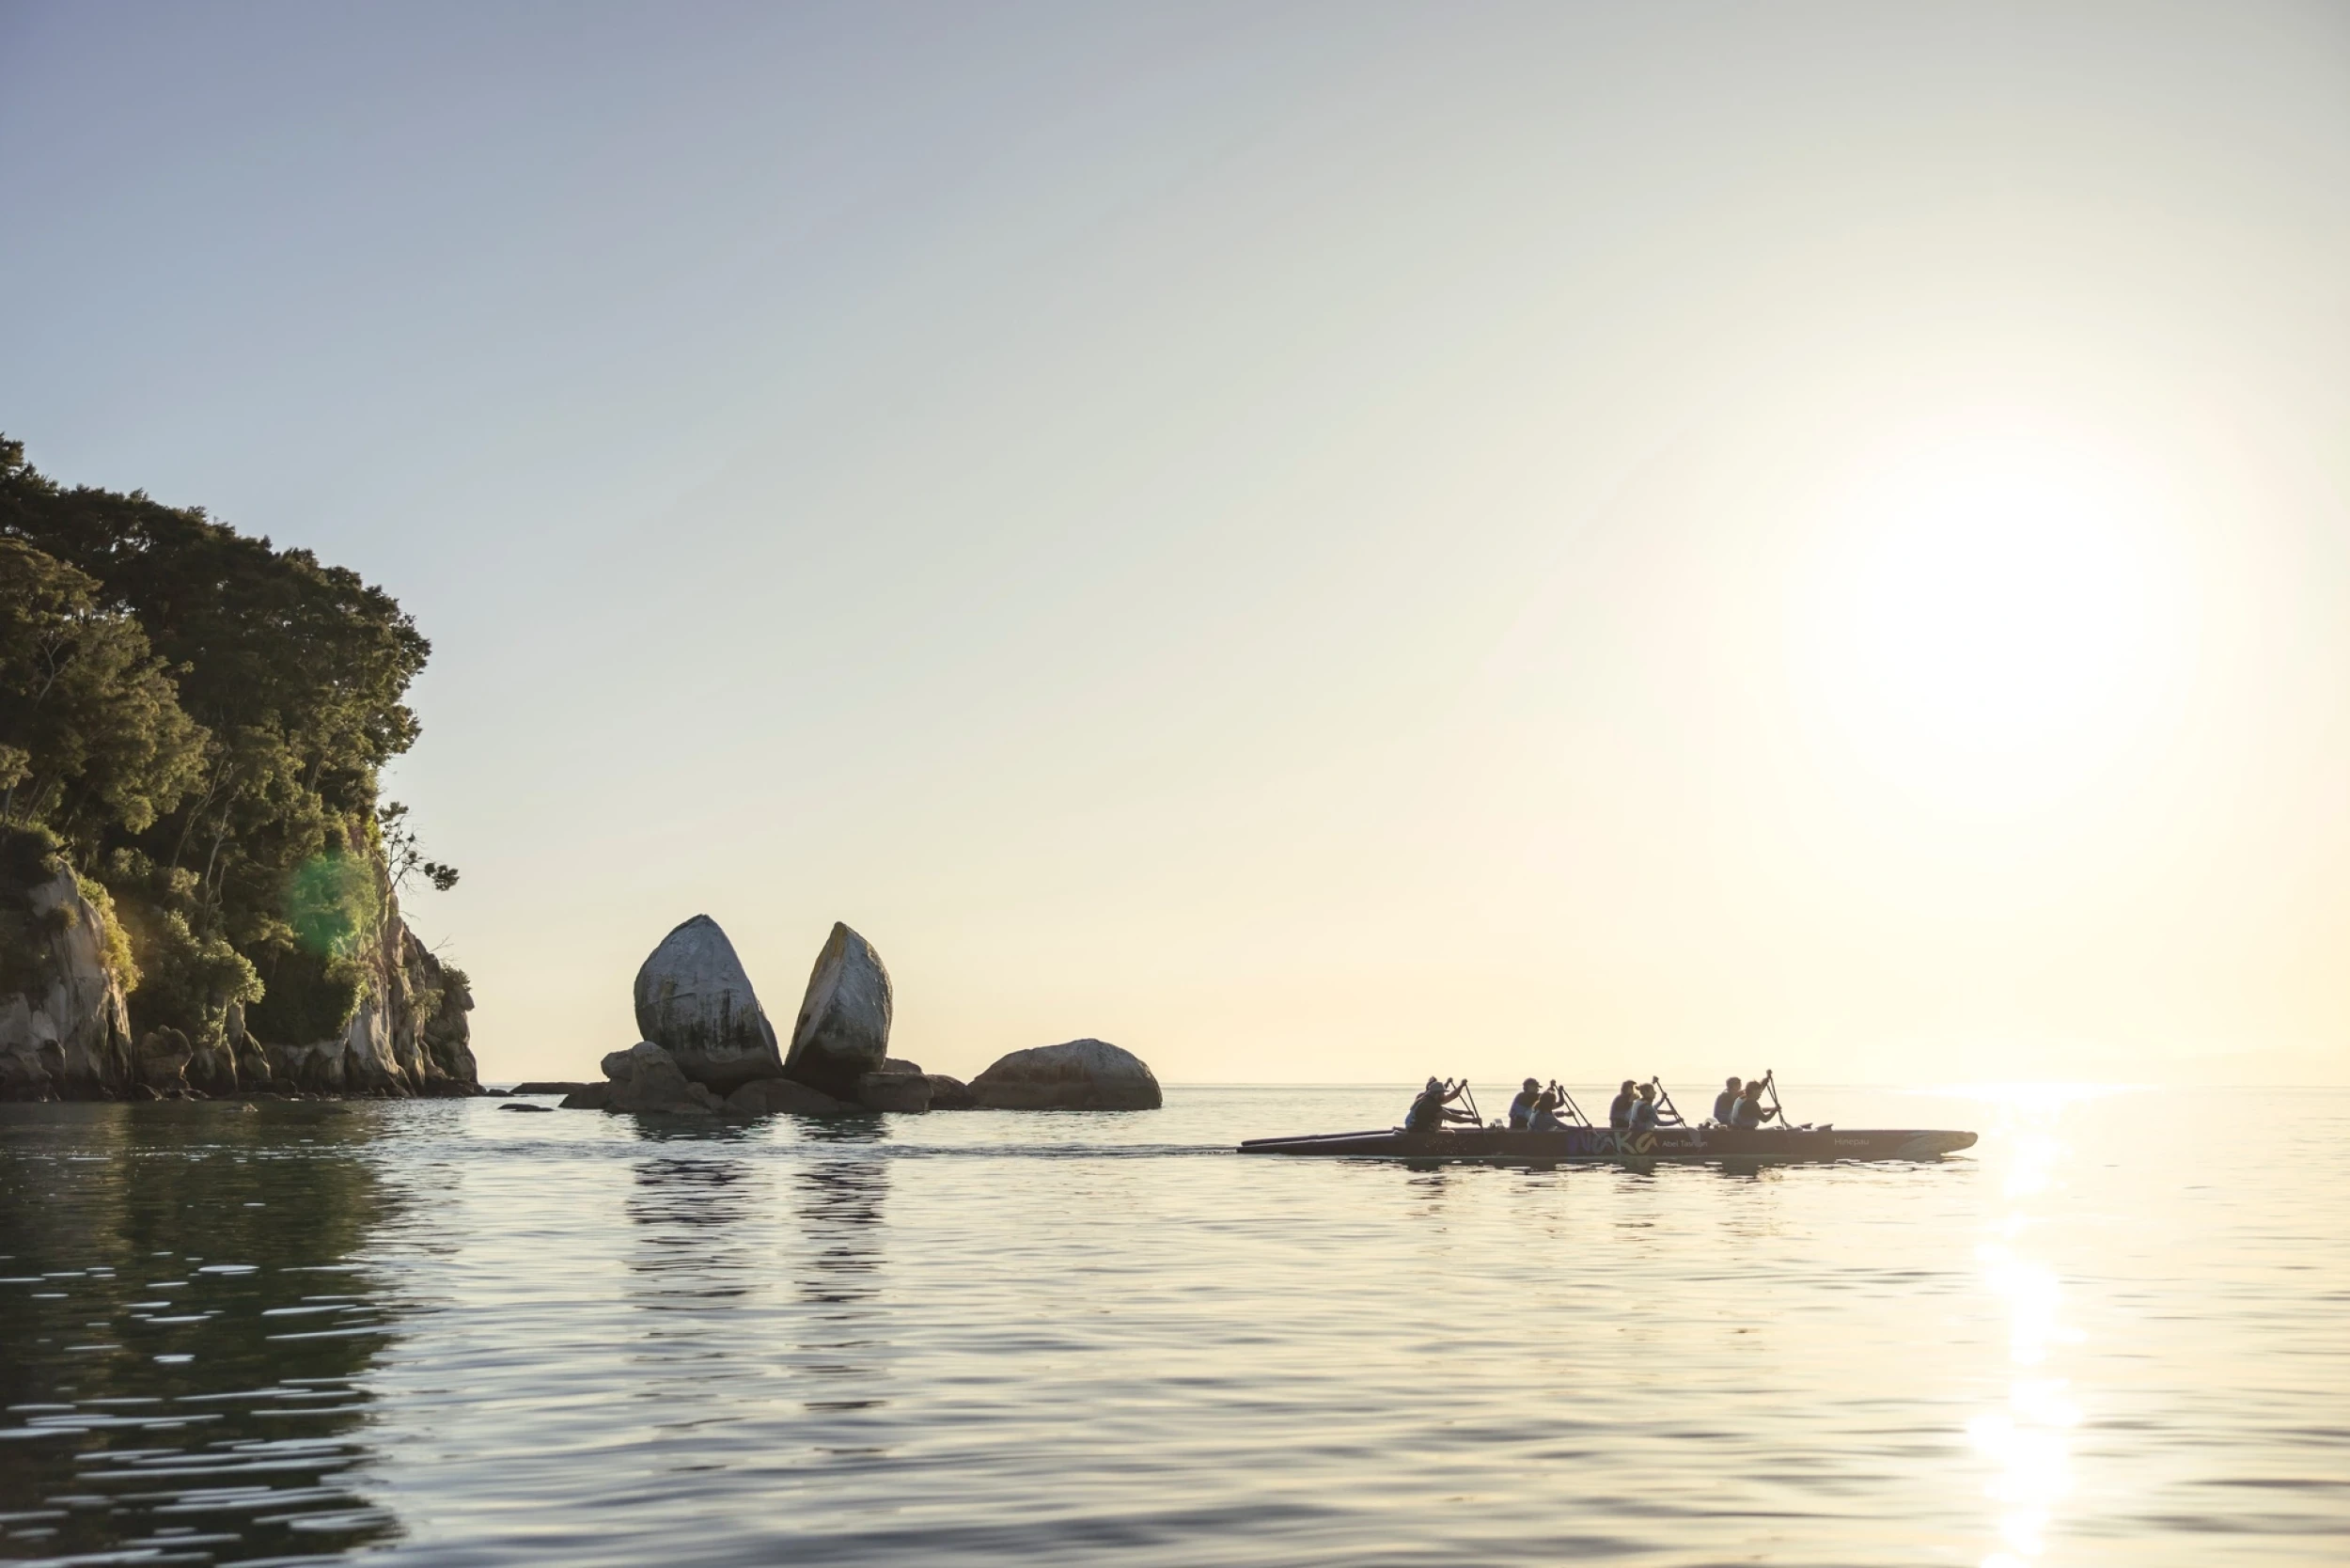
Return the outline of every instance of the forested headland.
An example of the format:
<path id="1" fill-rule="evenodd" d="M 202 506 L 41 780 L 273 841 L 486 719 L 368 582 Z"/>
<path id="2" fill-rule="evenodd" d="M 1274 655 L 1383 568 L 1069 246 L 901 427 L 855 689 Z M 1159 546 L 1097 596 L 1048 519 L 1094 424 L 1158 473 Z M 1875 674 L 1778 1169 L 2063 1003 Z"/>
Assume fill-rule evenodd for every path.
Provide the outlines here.
<path id="1" fill-rule="evenodd" d="M 278 1087 L 421 1092 L 427 1079 L 472 1080 L 463 1037 L 464 977 L 433 962 L 397 917 L 400 889 L 453 885 L 456 870 L 423 857 L 398 805 L 379 800 L 380 770 L 416 741 L 419 723 L 403 698 L 431 651 L 407 612 L 354 572 L 144 494 L 61 485 L 29 465 L 22 443 L 0 437 L 0 1092 L 107 1092 L 169 1078 L 177 1057 L 195 1089 Z M 42 987 L 56 985 L 57 936 L 85 923 L 127 1007 L 122 1071 L 76 1068 L 70 1043 L 42 1042 Z M 70 874 L 81 897 L 37 894 Z"/>

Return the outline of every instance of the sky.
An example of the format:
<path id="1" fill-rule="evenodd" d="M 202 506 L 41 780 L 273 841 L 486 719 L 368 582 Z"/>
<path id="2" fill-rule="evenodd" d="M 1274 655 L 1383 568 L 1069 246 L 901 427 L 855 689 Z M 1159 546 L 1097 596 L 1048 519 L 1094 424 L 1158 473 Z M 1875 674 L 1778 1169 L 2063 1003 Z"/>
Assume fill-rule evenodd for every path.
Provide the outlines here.
<path id="1" fill-rule="evenodd" d="M 425 736 L 386 782 L 460 886 L 408 901 L 419 933 L 473 977 L 484 1078 L 580 1076 L 634 1039 L 631 979 L 670 926 L 705 912 L 728 931 L 768 1010 L 788 1021 L 833 920 L 864 933 L 895 977 L 895 1054 L 966 1076 L 1009 1049 L 1092 1035 L 1136 1050 L 1168 1082 L 1647 1077 L 1901 1082 L 2018 1078 L 2350 1081 L 2350 11 L 2334 5 L 1637 5 L 69 6 L 0 3 L 1 425 L 54 478 L 148 493 L 358 569 L 412 610 L 435 651 L 413 696 Z"/>

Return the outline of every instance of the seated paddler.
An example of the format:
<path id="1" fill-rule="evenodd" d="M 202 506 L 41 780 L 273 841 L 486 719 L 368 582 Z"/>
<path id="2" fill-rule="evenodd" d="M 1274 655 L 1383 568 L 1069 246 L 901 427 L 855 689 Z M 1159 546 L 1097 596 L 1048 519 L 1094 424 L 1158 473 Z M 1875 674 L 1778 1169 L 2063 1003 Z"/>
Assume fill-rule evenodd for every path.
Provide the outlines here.
<path id="1" fill-rule="evenodd" d="M 1748 1080 L 1734 1108 L 1731 1125 L 1739 1130 L 1756 1130 L 1778 1115 L 1778 1107 L 1766 1107 L 1762 1104 L 1761 1097 L 1764 1085 L 1761 1080 Z"/>
<path id="2" fill-rule="evenodd" d="M 1609 1105 L 1609 1127 L 1614 1130 L 1628 1130 L 1632 1125 L 1633 1107 L 1637 1102 L 1635 1080 L 1624 1080 L 1618 1094 Z"/>
<path id="3" fill-rule="evenodd" d="M 1741 1096 L 1742 1080 L 1735 1076 L 1727 1077 L 1724 1091 L 1717 1095 L 1713 1106 L 1712 1119 L 1716 1123 L 1726 1127 L 1733 1124 L 1735 1107 Z"/>
<path id="4" fill-rule="evenodd" d="M 1468 1111 L 1451 1108 L 1451 1102 L 1458 1099 L 1466 1088 L 1465 1081 L 1458 1086 L 1449 1086 L 1440 1079 L 1432 1076 L 1408 1111 L 1404 1128 L 1408 1133 L 1428 1133 L 1441 1130 L 1447 1122 L 1475 1122 L 1476 1117 Z"/>
<path id="5" fill-rule="evenodd" d="M 1633 1131 L 1654 1130 L 1663 1126 L 1678 1126 L 1684 1123 L 1677 1113 L 1658 1108 L 1656 1087 L 1652 1083 L 1637 1085 L 1636 1092 L 1637 1098 L 1630 1111 L 1630 1126 Z"/>
<path id="6" fill-rule="evenodd" d="M 1541 1086 L 1535 1078 L 1529 1077 L 1523 1081 L 1522 1090 L 1512 1101 L 1509 1110 L 1509 1128 L 1513 1131 L 1528 1131 L 1534 1105 L 1541 1092 Z"/>
<path id="7" fill-rule="evenodd" d="M 1537 1132 L 1556 1132 L 1567 1130 L 1568 1124 L 1556 1114 L 1563 1100 L 1563 1094 L 1555 1084 L 1540 1092 L 1534 1100 L 1528 1116 L 1528 1130 Z"/>

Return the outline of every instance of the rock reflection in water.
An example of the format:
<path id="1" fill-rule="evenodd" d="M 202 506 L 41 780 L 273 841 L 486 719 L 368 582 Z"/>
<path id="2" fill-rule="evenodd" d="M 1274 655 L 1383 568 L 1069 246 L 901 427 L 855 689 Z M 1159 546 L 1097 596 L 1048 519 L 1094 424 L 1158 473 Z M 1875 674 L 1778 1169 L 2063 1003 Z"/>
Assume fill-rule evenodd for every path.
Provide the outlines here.
<path id="1" fill-rule="evenodd" d="M 808 1162 L 794 1174 L 793 1191 L 807 1248 L 796 1289 L 804 1309 L 793 1370 L 808 1380 L 802 1404 L 807 1411 L 853 1422 L 854 1413 L 884 1408 L 887 1349 L 885 1321 L 879 1306 L 884 1261 L 884 1205 L 888 1192 L 889 1166 L 878 1121 L 822 1126 L 808 1141 Z M 843 1424 L 817 1434 L 816 1449 L 839 1452 L 858 1451 L 857 1430 Z"/>
<path id="2" fill-rule="evenodd" d="M 133 1554 L 123 1560 L 222 1561 L 354 1548 L 396 1535 L 396 1520 L 352 1484 L 371 1398 L 364 1380 L 394 1330 L 396 1306 L 354 1258 L 393 1209 L 365 1156 L 376 1123 L 368 1114 L 304 1104 L 238 1106 L 168 1105 L 0 1107 L 0 1512 L 10 1554 Z"/>
<path id="3" fill-rule="evenodd" d="M 755 1295 L 768 1272 L 756 1231 L 744 1230 L 770 1203 L 768 1179 L 736 1152 L 737 1132 L 727 1128 L 681 1131 L 647 1123 L 636 1128 L 637 1137 L 661 1152 L 636 1160 L 624 1211 L 634 1226 L 630 1294 L 638 1309 L 656 1315 L 645 1334 L 650 1358 L 663 1362 L 724 1361 L 729 1350 L 729 1336 L 710 1316 Z"/>
<path id="4" fill-rule="evenodd" d="M 888 1188 L 888 1166 L 876 1127 L 852 1122 L 844 1127 L 825 1128 L 810 1140 L 812 1159 L 795 1177 L 795 1196 L 808 1243 L 810 1266 L 800 1281 L 804 1300 L 842 1305 L 871 1298 L 877 1288 L 873 1276 L 883 1260 L 879 1243 L 883 1206 Z"/>
<path id="5" fill-rule="evenodd" d="M 657 1510 L 686 1482 L 716 1504 L 715 1471 L 732 1471 L 741 1484 L 796 1487 L 880 1453 L 869 1424 L 885 1405 L 887 1348 L 881 1288 L 889 1158 L 877 1119 L 831 1124 L 690 1129 L 641 1127 L 624 1209 L 632 1224 L 625 1295 L 637 1322 L 630 1358 L 631 1399 L 649 1414 L 644 1483 L 612 1494 L 634 1510 Z M 772 1430 L 781 1448 L 754 1443 L 750 1459 L 738 1445 L 745 1429 Z"/>

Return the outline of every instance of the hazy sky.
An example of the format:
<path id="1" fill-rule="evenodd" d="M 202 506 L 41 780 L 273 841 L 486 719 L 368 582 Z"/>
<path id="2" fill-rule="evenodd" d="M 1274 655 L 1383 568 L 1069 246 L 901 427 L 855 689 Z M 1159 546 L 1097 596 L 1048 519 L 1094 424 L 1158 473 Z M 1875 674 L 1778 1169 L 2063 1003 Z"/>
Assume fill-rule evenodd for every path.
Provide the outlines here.
<path id="1" fill-rule="evenodd" d="M 832 919 L 866 933 L 896 977 L 899 1054 L 966 1074 L 1007 1049 L 1091 1033 L 1130 1046 L 1173 1081 L 1730 1073 L 1870 1079 L 2350 1073 L 2350 9 L 2339 5 L 1288 6 L 0 6 L 0 424 L 56 478 L 146 491 L 356 567 L 412 608 L 436 651 L 415 695 L 426 737 L 390 782 L 462 886 L 411 901 L 419 931 L 476 977 L 484 1075 L 577 1074 L 631 1040 L 630 979 L 672 923 L 713 914 L 786 1023 Z"/>

